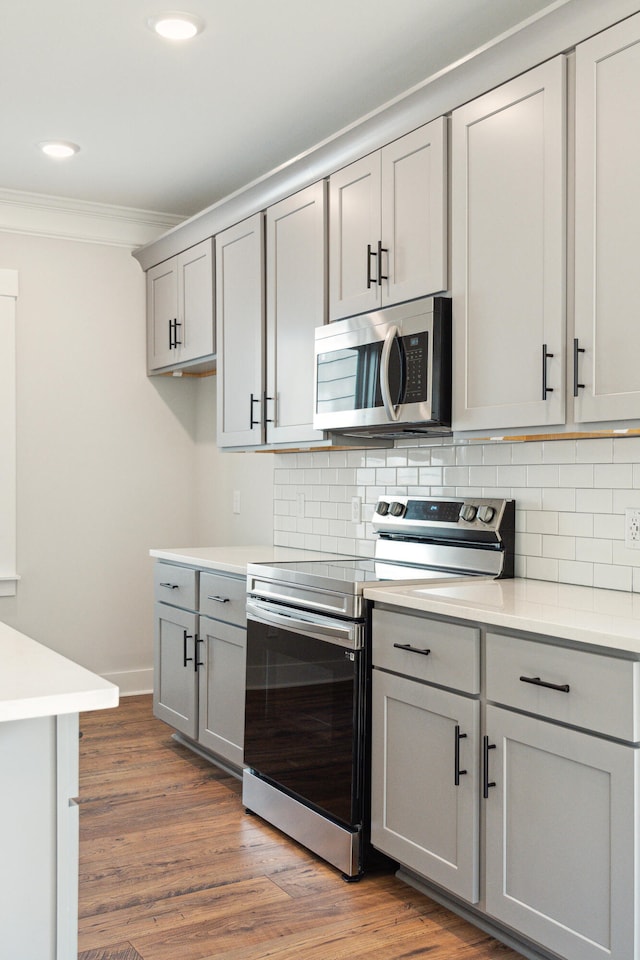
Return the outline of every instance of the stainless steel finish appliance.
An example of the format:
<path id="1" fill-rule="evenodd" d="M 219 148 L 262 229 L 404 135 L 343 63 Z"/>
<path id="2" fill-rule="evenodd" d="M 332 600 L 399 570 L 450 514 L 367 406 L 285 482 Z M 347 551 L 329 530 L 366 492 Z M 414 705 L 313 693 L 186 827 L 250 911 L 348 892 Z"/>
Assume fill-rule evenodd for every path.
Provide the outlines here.
<path id="1" fill-rule="evenodd" d="M 429 434 L 443 435 L 451 433 L 451 300 L 442 297 L 421 299 L 371 313 L 340 320 L 315 329 L 315 391 L 314 428 L 357 436 L 381 436 L 389 438 Z"/>
<path id="2" fill-rule="evenodd" d="M 356 879 L 362 874 L 368 854 L 369 762 L 370 612 L 363 588 L 386 581 L 440 583 L 473 576 L 493 578 L 513 576 L 515 501 L 480 498 L 397 497 L 380 497 L 372 523 L 377 536 L 374 559 L 330 555 L 314 560 L 249 565 L 247 583 L 247 673 L 243 799 L 245 806 L 340 869 L 346 879 Z"/>

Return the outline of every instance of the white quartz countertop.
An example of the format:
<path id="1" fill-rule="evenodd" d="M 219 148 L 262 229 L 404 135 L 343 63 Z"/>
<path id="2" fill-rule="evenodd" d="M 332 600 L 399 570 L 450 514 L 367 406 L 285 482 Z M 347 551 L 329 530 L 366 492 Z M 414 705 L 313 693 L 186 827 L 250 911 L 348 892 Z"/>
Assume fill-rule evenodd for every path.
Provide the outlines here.
<path id="1" fill-rule="evenodd" d="M 0 722 L 80 712 L 117 706 L 119 699 L 118 687 L 4 623 L 0 622 Z"/>
<path id="2" fill-rule="evenodd" d="M 310 560 L 326 557 L 327 553 L 279 546 L 254 545 L 252 546 L 236 546 L 156 549 L 150 550 L 150 556 L 162 560 L 242 575 L 246 575 L 248 563 L 255 563 L 297 560 Z"/>
<path id="3" fill-rule="evenodd" d="M 365 589 L 365 596 L 377 603 L 391 604 L 410 610 L 421 611 L 521 631 L 531 632 L 579 644 L 586 644 L 640 659 L 640 595 L 624 592 L 516 578 L 517 579 L 465 581 L 438 586 L 379 586 Z"/>

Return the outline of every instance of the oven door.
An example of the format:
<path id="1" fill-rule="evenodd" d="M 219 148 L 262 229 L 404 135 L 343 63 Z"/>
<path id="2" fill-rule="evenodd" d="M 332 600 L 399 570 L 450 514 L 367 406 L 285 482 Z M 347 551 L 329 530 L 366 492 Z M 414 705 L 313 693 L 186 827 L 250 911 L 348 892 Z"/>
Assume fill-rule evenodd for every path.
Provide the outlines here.
<path id="1" fill-rule="evenodd" d="M 334 820 L 351 827 L 361 824 L 363 817 L 364 747 L 364 623 L 342 622 L 249 597 L 247 605 L 247 676 L 244 755 L 247 766 L 263 779 Z"/>

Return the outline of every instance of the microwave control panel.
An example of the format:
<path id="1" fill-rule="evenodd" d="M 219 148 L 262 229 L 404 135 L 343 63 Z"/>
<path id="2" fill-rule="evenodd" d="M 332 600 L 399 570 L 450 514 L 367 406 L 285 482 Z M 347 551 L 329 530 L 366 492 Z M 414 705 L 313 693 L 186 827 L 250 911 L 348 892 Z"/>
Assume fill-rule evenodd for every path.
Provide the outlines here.
<path id="1" fill-rule="evenodd" d="M 423 331 L 415 334 L 407 335 L 401 337 L 403 351 L 405 359 L 405 387 L 403 399 L 403 403 L 418 403 L 426 401 L 428 397 L 427 368 L 428 346 L 428 331 Z"/>

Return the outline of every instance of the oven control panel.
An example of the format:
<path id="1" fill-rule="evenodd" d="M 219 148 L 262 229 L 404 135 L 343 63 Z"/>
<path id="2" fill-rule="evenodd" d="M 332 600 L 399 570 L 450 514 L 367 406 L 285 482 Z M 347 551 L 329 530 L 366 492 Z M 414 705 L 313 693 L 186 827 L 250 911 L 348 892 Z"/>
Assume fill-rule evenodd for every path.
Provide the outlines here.
<path id="1" fill-rule="evenodd" d="M 383 534 L 402 536 L 448 536 L 466 538 L 467 534 L 471 539 L 475 533 L 481 534 L 481 539 L 485 539 L 487 533 L 496 534 L 504 523 L 513 524 L 514 501 L 495 498 L 436 498 L 401 496 L 383 496 L 378 499 L 373 519 L 374 531 Z"/>

